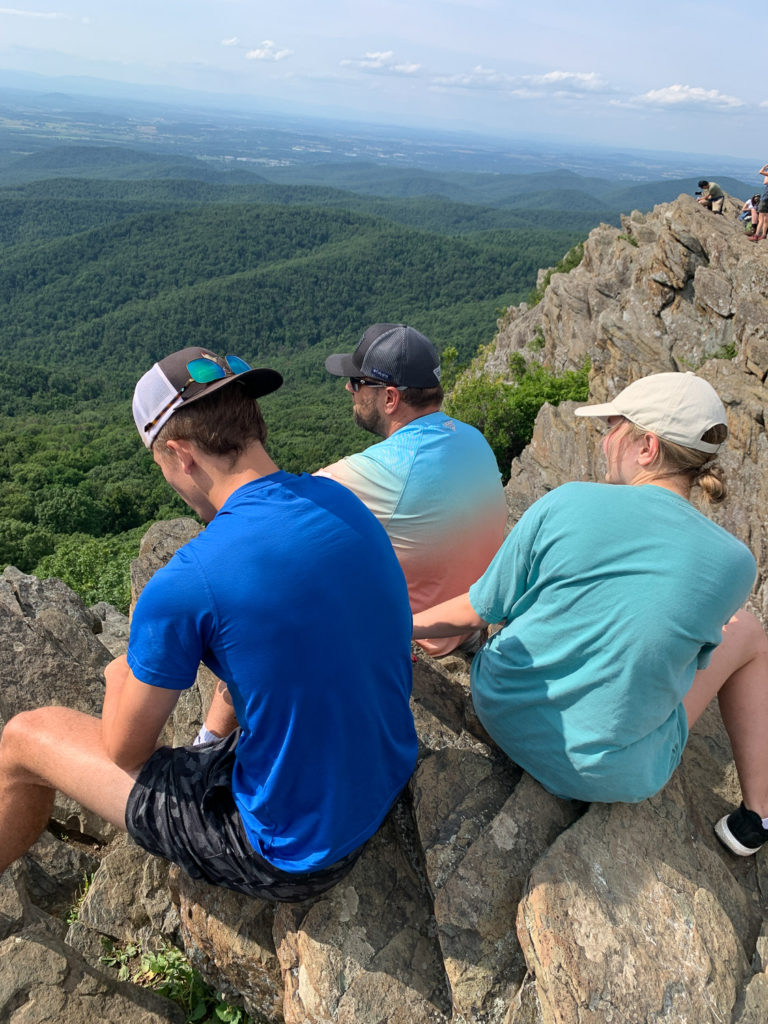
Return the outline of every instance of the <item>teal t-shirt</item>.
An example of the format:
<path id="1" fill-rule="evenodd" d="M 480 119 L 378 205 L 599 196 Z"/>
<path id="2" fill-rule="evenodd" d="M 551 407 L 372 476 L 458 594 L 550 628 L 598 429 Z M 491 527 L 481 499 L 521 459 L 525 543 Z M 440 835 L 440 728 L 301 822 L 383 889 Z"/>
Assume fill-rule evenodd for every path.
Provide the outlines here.
<path id="1" fill-rule="evenodd" d="M 678 495 L 661 487 L 571 483 L 552 491 L 529 508 L 507 538 L 484 575 L 468 591 L 472 606 L 485 621 L 505 623 L 474 658 L 471 676 L 473 701 L 484 727 L 509 756 L 557 796 L 592 801 L 640 801 L 661 789 L 677 766 L 688 732 L 682 701 L 698 668 L 705 667 L 727 621 L 744 602 L 755 578 L 756 561 L 744 545 Z"/>

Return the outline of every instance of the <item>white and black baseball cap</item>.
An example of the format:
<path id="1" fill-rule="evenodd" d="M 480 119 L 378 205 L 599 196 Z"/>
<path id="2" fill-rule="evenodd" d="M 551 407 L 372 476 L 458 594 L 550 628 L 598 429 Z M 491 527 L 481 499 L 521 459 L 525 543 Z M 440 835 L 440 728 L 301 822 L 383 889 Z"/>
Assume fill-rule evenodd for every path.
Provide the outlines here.
<path id="1" fill-rule="evenodd" d="M 175 352 L 156 363 L 141 378 L 135 388 L 133 399 L 133 415 L 138 430 L 146 447 L 150 447 L 163 425 L 182 406 L 212 393 L 235 380 L 255 399 L 277 390 L 283 383 L 283 378 L 277 371 L 266 368 L 253 369 L 241 358 L 231 355 L 222 357 L 205 348 L 192 346 Z"/>

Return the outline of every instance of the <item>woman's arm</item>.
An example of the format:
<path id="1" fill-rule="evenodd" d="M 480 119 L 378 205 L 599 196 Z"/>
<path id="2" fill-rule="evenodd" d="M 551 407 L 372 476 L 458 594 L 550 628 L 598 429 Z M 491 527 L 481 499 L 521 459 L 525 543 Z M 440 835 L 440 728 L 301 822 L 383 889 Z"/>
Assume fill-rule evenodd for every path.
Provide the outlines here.
<path id="1" fill-rule="evenodd" d="M 413 617 L 414 628 L 413 633 L 414 639 L 435 638 L 446 637 L 468 632 L 487 627 L 488 623 L 477 615 L 470 602 L 468 592 L 417 613 Z"/>

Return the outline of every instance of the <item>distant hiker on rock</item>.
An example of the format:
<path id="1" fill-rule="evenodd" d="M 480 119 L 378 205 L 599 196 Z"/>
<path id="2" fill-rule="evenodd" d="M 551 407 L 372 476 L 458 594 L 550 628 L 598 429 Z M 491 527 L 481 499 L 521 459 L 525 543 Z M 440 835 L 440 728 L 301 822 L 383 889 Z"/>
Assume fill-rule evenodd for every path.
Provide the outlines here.
<path id="1" fill-rule="evenodd" d="M 415 636 L 434 635 L 504 623 L 473 659 L 471 675 L 472 698 L 482 724 L 511 758 L 557 796 L 587 801 L 641 801 L 662 789 L 677 766 L 691 727 L 716 694 L 739 774 L 744 804 L 716 824 L 717 836 L 736 854 L 752 855 L 768 838 L 768 641 L 758 619 L 741 609 L 755 578 L 756 562 L 744 545 L 689 504 L 690 489 L 697 483 L 708 500 L 719 503 L 726 495 L 721 473 L 712 461 L 727 435 L 725 409 L 709 383 L 689 372 L 655 374 L 632 383 L 611 402 L 577 409 L 576 415 L 601 418 L 608 425 L 603 445 L 607 463 L 606 483 L 570 483 L 554 489 L 530 507 L 515 526 L 485 574 L 464 595 L 414 616 Z"/>
<path id="2" fill-rule="evenodd" d="M 763 176 L 763 191 L 758 204 L 758 217 L 756 230 L 754 234 L 749 236 L 749 240 L 755 242 L 765 239 L 768 235 L 768 164 L 764 164 L 761 168 L 758 173 Z"/>
<path id="3" fill-rule="evenodd" d="M 697 197 L 697 202 L 705 206 L 715 214 L 723 214 L 725 195 L 719 184 L 702 179 L 698 183 L 699 190 L 703 190 L 701 195 Z"/>
<path id="4" fill-rule="evenodd" d="M 411 326 L 384 323 L 368 327 L 353 354 L 331 355 L 324 362 L 328 372 L 349 379 L 345 387 L 351 393 L 355 423 L 385 440 L 319 471 L 317 475 L 331 477 L 355 492 L 386 528 L 406 577 L 413 612 L 461 593 L 483 572 L 503 539 L 506 520 L 506 504 L 496 460 L 482 433 L 440 411 L 443 396 L 438 355 L 430 340 Z M 420 644 L 429 654 L 440 657 L 462 644 L 468 652 L 477 647 L 482 637 L 464 634 L 435 640 L 425 635 Z"/>
<path id="5" fill-rule="evenodd" d="M 409 704 L 411 685 L 411 618 L 405 581 L 385 532 L 359 500 L 333 481 L 281 472 L 265 451 L 266 427 L 256 399 L 279 388 L 283 378 L 271 369 L 253 369 L 234 355 L 223 358 L 205 349 L 188 347 L 156 363 L 136 385 L 132 409 L 139 432 L 167 481 L 209 525 L 154 575 L 140 595 L 132 617 L 128 654 L 109 665 L 101 720 L 64 707 L 47 707 L 15 716 L 5 726 L 0 743 L 0 870 L 22 855 L 46 827 L 57 788 L 131 835 L 142 848 L 179 864 L 192 877 L 266 899 L 300 901 L 330 888 L 351 869 L 367 839 L 376 831 L 413 770 L 418 745 Z M 196 746 L 156 749 L 159 736 L 183 689 L 193 685 L 201 661 L 221 679 Z"/>
<path id="6" fill-rule="evenodd" d="M 750 236 L 756 233 L 757 224 L 759 216 L 758 209 L 760 198 L 760 194 L 755 194 L 743 204 L 741 211 L 737 214 L 737 218 L 741 221 L 745 223 L 745 233 Z"/>

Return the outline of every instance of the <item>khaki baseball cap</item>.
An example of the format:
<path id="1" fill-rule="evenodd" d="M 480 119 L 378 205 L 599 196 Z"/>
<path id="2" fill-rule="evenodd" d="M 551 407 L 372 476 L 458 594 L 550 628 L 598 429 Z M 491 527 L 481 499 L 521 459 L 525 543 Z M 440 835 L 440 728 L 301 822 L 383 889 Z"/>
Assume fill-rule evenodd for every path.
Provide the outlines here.
<path id="1" fill-rule="evenodd" d="M 717 425 L 727 426 L 725 409 L 712 385 L 689 371 L 684 373 L 672 372 L 649 375 L 634 382 L 620 392 L 612 402 L 576 408 L 575 415 L 601 417 L 622 416 L 643 429 L 655 434 L 661 438 L 691 449 L 711 454 L 716 453 L 722 445 L 702 441 L 703 435 Z"/>

